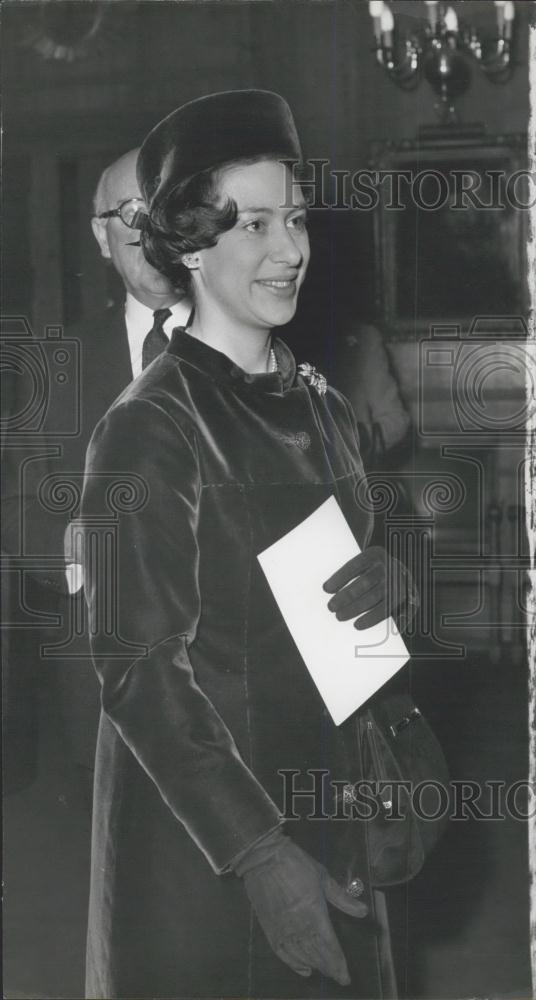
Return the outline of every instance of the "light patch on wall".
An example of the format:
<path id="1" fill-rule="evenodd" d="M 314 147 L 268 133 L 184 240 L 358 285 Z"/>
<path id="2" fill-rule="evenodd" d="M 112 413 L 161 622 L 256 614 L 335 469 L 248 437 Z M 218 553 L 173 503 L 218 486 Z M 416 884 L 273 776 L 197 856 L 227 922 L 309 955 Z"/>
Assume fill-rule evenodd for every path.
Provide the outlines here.
<path id="1" fill-rule="evenodd" d="M 526 520 L 530 559 L 529 578 L 529 589 L 527 601 L 529 682 L 529 780 L 531 788 L 536 788 L 536 562 L 536 400 L 534 388 L 534 378 L 530 370 L 531 361 L 529 353 L 527 368 L 528 415 L 525 494 L 526 504 Z M 530 931 L 533 995 L 536 995 L 536 817 L 533 812 L 529 824 L 530 908 Z M 536 167 L 536 22 L 530 26 L 529 43 L 530 111 L 528 138 L 529 170 L 534 171 Z M 530 311 L 529 322 L 529 340 L 536 344 L 536 205 L 531 208 L 527 256 Z"/>

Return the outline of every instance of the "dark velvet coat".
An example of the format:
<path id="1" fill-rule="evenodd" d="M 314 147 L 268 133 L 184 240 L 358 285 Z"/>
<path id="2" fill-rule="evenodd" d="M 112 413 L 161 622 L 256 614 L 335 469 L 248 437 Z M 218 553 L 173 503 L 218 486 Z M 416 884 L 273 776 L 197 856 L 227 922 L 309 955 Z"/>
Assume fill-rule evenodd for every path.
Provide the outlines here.
<path id="1" fill-rule="evenodd" d="M 102 711 L 97 752 L 87 978 L 88 997 L 382 997 L 382 949 L 368 883 L 364 824 L 304 818 L 312 809 L 312 799 L 295 802 L 301 818 L 287 821 L 287 832 L 347 883 L 356 875 L 363 879 L 373 915 L 361 922 L 331 911 L 352 972 L 352 986 L 344 990 L 314 974 L 309 980 L 297 976 L 273 955 L 252 913 L 241 881 L 229 869 L 234 856 L 279 822 L 284 799 L 280 768 L 297 770 L 296 786 L 311 785 L 305 769 L 326 769 L 332 779 L 356 781 L 360 773 L 356 718 L 337 729 L 332 723 L 287 630 L 258 563 L 257 554 L 305 518 L 333 493 L 337 497 L 362 547 L 371 532 L 370 516 L 357 506 L 354 491 L 362 473 L 355 423 L 347 400 L 331 388 L 323 397 L 297 373 L 293 355 L 280 340 L 275 341 L 279 373 L 248 375 L 224 355 L 178 329 L 167 350 L 118 399 L 98 425 L 88 449 L 83 509 L 87 524 L 86 594 L 90 608 L 94 660 L 102 685 Z M 98 533 L 109 536 L 105 573 L 96 551 Z M 112 626 L 107 606 L 117 610 Z"/>

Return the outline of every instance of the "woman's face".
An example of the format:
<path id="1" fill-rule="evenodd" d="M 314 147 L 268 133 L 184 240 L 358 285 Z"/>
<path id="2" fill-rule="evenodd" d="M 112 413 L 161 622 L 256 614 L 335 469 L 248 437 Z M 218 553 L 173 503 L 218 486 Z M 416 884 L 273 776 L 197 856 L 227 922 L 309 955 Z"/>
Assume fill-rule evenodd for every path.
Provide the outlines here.
<path id="1" fill-rule="evenodd" d="M 218 187 L 218 204 L 230 198 L 236 203 L 238 212 L 236 225 L 220 236 L 216 245 L 198 252 L 199 268 L 193 272 L 196 302 L 201 312 L 204 307 L 244 328 L 264 330 L 287 323 L 295 313 L 299 289 L 305 276 L 309 258 L 309 242 L 306 227 L 306 206 L 299 186 L 292 184 L 290 171 L 280 162 L 266 160 L 255 163 L 233 166 L 222 170 Z"/>

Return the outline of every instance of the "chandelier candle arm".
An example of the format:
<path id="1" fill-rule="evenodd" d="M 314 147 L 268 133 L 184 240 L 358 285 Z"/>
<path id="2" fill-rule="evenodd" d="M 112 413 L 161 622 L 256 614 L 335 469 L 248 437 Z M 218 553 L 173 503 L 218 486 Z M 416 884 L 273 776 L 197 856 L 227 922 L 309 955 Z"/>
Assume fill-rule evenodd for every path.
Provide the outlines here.
<path id="1" fill-rule="evenodd" d="M 384 3 L 383 0 L 372 0 L 369 3 L 369 13 L 373 20 L 373 26 L 376 43 L 380 46 L 382 41 L 381 32 L 381 20 L 384 7 Z"/>
<path id="2" fill-rule="evenodd" d="M 508 0 L 504 6 L 504 36 L 505 40 L 509 41 L 512 39 L 513 27 L 513 23 L 515 15 L 515 10 L 513 0 Z"/>
<path id="3" fill-rule="evenodd" d="M 439 21 L 438 12 L 439 0 L 425 0 L 426 7 L 428 8 L 428 18 L 430 26 L 431 31 L 435 33 L 437 29 Z"/>
<path id="4" fill-rule="evenodd" d="M 496 9 L 497 31 L 499 37 L 503 37 L 504 33 L 505 20 L 504 11 L 506 4 L 507 0 L 494 0 L 494 4 Z"/>
<path id="5" fill-rule="evenodd" d="M 446 31 L 453 34 L 457 34 L 458 30 L 458 18 L 456 13 L 454 9 L 449 6 L 446 11 L 444 17 L 444 23 Z"/>
<path id="6" fill-rule="evenodd" d="M 391 9 L 386 5 L 385 5 L 381 15 L 381 31 L 383 44 L 386 49 L 393 49 L 393 43 L 394 19 Z"/>
<path id="7" fill-rule="evenodd" d="M 457 120 L 454 102 L 469 88 L 471 80 L 471 62 L 477 62 L 489 80 L 496 84 L 506 84 L 512 75 L 514 66 L 512 50 L 514 31 L 515 7 L 513 0 L 494 0 L 496 19 L 496 31 L 491 38 L 483 36 L 480 29 L 460 19 L 453 5 L 433 0 L 424 0 L 423 11 L 427 17 L 414 29 L 405 35 L 397 30 L 391 5 L 383 0 L 370 0 L 368 10 L 373 22 L 375 57 L 386 73 L 401 89 L 410 90 L 418 86 L 423 75 L 439 98 L 436 109 L 443 123 L 451 124 Z"/>

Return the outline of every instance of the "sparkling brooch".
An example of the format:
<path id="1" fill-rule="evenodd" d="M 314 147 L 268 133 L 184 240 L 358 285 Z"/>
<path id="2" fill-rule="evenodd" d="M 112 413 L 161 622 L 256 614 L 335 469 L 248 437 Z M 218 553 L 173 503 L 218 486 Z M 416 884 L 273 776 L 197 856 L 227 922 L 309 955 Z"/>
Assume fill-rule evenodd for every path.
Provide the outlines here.
<path id="1" fill-rule="evenodd" d="M 327 388 L 327 381 L 324 375 L 318 372 L 314 366 L 307 362 L 299 364 L 297 368 L 298 373 L 303 377 L 305 381 L 318 391 L 321 396 L 325 395 Z"/>

